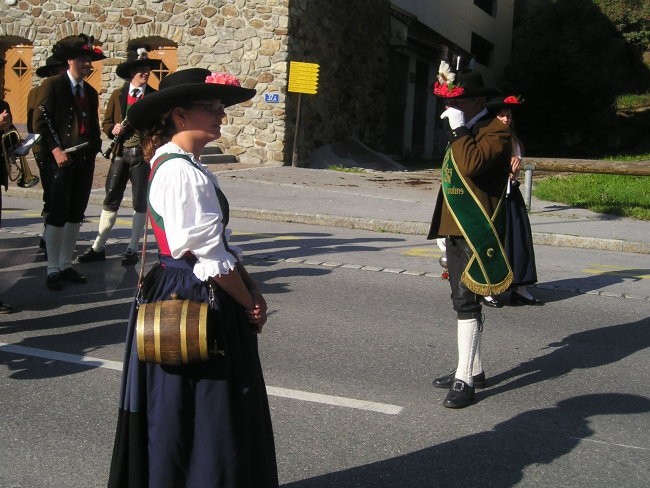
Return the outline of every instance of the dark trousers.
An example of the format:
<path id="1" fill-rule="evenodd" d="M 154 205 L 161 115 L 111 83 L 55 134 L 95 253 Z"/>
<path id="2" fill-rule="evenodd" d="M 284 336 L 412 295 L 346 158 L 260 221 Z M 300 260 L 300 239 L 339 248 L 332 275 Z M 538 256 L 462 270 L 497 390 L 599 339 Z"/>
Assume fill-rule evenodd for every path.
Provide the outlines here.
<path id="1" fill-rule="evenodd" d="M 462 320 L 475 318 L 480 319 L 482 308 L 479 296 L 468 289 L 461 280 L 461 276 L 467 265 L 472 255 L 472 251 L 463 237 L 447 237 L 445 240 L 447 261 L 451 291 L 451 297 L 454 309 L 457 313 L 458 319 Z"/>
<path id="2" fill-rule="evenodd" d="M 103 203 L 104 210 L 116 212 L 119 208 L 128 182 L 130 179 L 132 187 L 132 204 L 134 211 L 144 213 L 147 209 L 147 185 L 150 169 L 149 165 L 144 160 L 143 152 L 140 147 L 125 148 L 122 150 L 121 155 L 115 157 L 112 161 L 107 175 L 105 184 L 106 196 Z"/>
<path id="3" fill-rule="evenodd" d="M 47 195 L 45 199 L 48 206 L 48 213 L 45 220 L 46 225 L 61 227 L 67 222 L 74 223 L 79 223 L 83 220 L 92 187 L 95 162 L 95 153 L 80 152 L 73 154 L 73 163 L 69 166 L 62 168 L 58 166 L 53 158 L 47 161 L 47 171 L 49 178 L 47 185 Z"/>
<path id="4" fill-rule="evenodd" d="M 50 178 L 48 169 L 49 167 L 48 162 L 48 158 L 42 154 L 38 153 L 34 153 L 34 157 L 39 172 L 40 180 L 43 191 L 43 206 L 42 215 L 45 216 L 49 211 L 47 200 L 48 192 L 49 178 Z"/>

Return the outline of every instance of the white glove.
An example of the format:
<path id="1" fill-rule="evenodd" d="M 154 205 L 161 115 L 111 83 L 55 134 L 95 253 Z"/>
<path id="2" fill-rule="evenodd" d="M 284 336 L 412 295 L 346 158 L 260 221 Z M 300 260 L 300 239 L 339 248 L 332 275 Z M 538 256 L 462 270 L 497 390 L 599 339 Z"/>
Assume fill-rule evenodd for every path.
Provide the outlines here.
<path id="1" fill-rule="evenodd" d="M 440 118 L 443 119 L 447 118 L 451 129 L 454 130 L 461 126 L 465 126 L 465 122 L 464 113 L 460 110 L 456 108 L 449 107 L 441 114 Z"/>

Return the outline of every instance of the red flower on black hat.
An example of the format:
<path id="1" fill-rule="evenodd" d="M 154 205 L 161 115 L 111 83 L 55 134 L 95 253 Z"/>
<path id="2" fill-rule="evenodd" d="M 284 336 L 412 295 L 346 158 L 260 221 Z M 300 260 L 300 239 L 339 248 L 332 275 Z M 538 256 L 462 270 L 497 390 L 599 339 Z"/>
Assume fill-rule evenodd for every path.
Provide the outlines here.
<path id="1" fill-rule="evenodd" d="M 441 61 L 437 76 L 437 80 L 434 84 L 433 93 L 437 96 L 447 98 L 453 98 L 462 95 L 465 91 L 463 87 L 454 83 L 456 74 L 452 72 L 448 63 L 444 61 Z"/>

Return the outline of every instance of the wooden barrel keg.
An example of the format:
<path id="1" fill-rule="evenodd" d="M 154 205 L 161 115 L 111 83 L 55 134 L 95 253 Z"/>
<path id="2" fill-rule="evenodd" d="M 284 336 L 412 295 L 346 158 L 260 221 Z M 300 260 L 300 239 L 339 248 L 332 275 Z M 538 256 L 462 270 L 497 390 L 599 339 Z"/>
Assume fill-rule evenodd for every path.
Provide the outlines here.
<path id="1" fill-rule="evenodd" d="M 186 364 L 207 360 L 209 356 L 207 322 L 208 304 L 187 300 L 173 299 L 163 301 L 140 304 L 138 314 L 136 328 L 138 357 L 140 361 L 164 364 Z"/>

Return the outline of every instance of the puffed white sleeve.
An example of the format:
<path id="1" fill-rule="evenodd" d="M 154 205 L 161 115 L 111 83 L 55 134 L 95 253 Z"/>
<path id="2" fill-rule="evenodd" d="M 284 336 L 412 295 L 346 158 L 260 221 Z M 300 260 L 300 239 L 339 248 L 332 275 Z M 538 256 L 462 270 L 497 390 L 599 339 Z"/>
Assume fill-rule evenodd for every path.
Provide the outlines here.
<path id="1" fill-rule="evenodd" d="M 204 173 L 183 160 L 175 159 L 166 162 L 158 168 L 151 184 L 149 195 L 150 203 L 154 211 L 162 217 L 166 236 L 172 257 L 178 259 L 188 252 L 192 253 L 197 259 L 193 272 L 202 282 L 213 276 L 228 274 L 236 265 L 237 259 L 226 247 L 224 240 L 223 212 L 220 206 L 213 183 Z"/>

